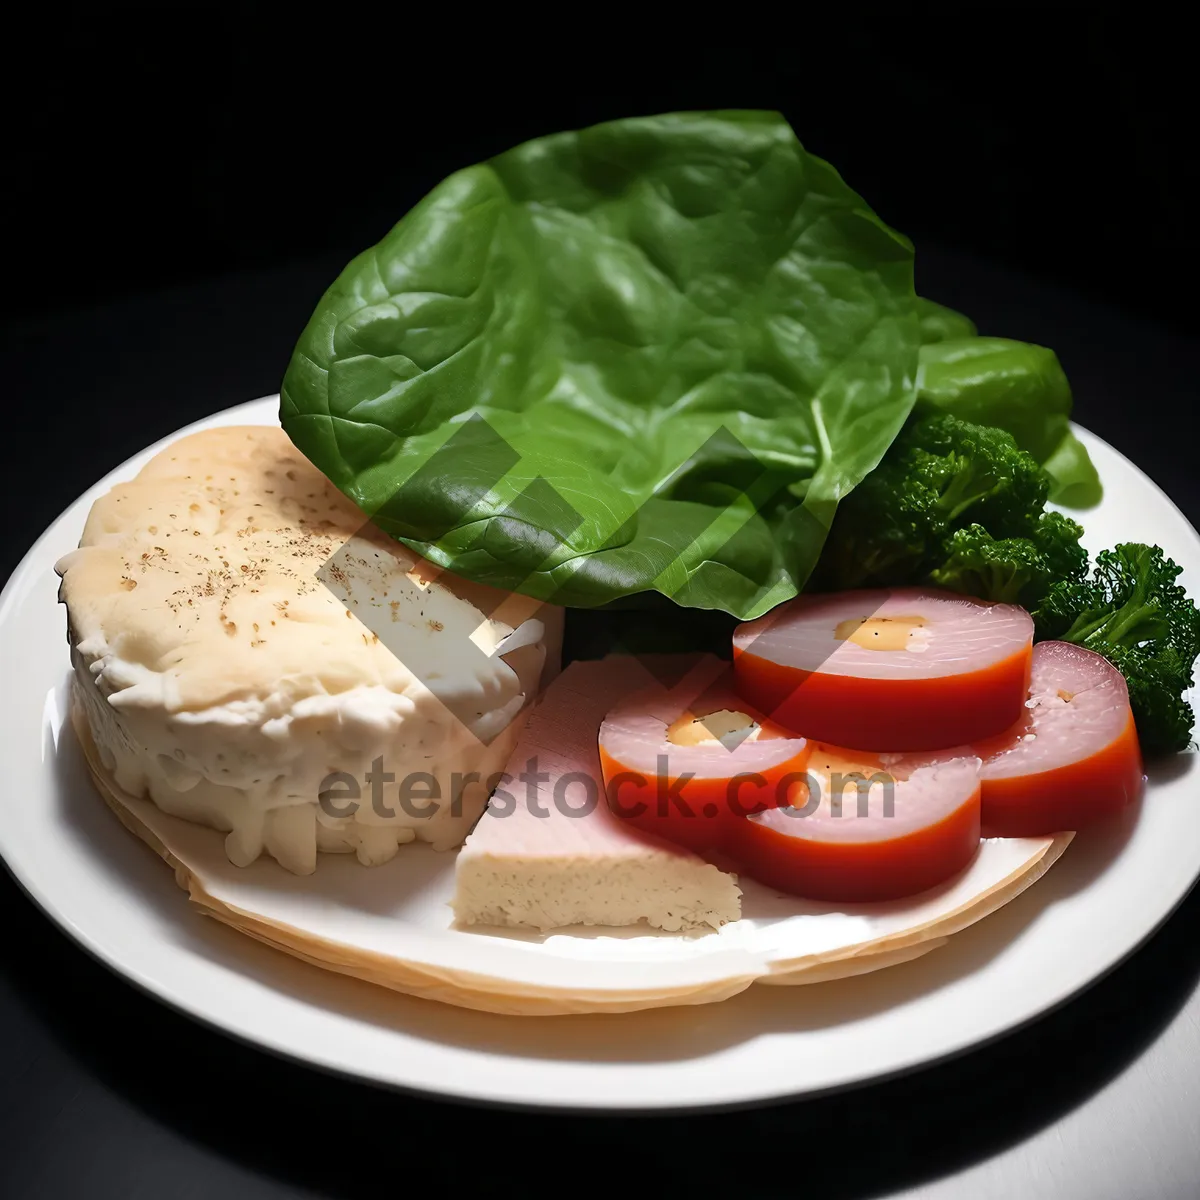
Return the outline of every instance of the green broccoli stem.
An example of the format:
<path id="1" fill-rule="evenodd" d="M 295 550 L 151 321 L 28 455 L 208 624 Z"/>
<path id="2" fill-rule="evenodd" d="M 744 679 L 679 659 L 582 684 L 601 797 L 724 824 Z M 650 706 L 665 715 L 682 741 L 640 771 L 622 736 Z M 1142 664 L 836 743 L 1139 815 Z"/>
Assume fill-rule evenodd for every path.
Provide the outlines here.
<path id="1" fill-rule="evenodd" d="M 1119 608 L 1115 613 L 1108 613 L 1089 619 L 1090 614 L 1082 614 L 1062 636 L 1062 640 L 1084 645 L 1101 635 L 1108 644 L 1131 647 L 1136 646 L 1169 633 L 1169 624 L 1154 613 L 1150 606 L 1143 606 Z"/>

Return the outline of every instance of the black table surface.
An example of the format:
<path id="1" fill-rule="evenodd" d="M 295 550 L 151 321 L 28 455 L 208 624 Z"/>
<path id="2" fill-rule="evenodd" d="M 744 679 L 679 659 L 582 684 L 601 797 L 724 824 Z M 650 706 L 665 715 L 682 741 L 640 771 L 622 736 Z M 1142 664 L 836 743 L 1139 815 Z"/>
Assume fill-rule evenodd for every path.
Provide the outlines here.
<path id="1" fill-rule="evenodd" d="M 4 914 L 0 981 L 0 1196 L 94 1198 L 364 1196 L 410 1184 L 546 1190 L 809 1192 L 826 1198 L 888 1194 L 911 1189 L 1010 1151 L 1061 1120 L 1140 1060 L 1192 994 L 1200 977 L 1200 891 L 1193 894 L 1132 958 L 1065 1006 L 993 1044 L 904 1077 L 833 1095 L 733 1113 L 654 1116 L 576 1116 L 484 1109 L 370 1088 L 277 1059 L 195 1024 L 154 1001 L 74 947 L 4 873 L 0 873 L 0 909 Z M 9 436 L 0 442 L 6 520 L 0 528 L 0 578 L 6 578 L 40 531 L 85 488 L 143 446 L 206 414 L 277 389 L 293 340 L 340 263 L 316 261 L 55 315 L 17 325 L 3 334 Z M 983 331 L 1054 346 L 1074 385 L 1077 418 L 1120 449 L 1161 485 L 1195 524 L 1200 513 L 1191 418 L 1198 343 L 1077 295 L 1011 274 L 1001 267 L 919 247 L 920 290 L 973 316 Z M 1075 1195 L 1061 1179 L 1047 1195 Z"/>

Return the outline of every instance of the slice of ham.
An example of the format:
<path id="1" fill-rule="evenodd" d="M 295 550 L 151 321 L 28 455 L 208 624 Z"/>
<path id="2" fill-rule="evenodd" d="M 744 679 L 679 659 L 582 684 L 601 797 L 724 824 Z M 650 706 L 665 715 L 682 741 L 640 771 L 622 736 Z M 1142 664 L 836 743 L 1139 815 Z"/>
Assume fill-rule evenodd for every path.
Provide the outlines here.
<path id="1" fill-rule="evenodd" d="M 1028 689 L 1033 623 L 1024 609 L 930 589 L 879 589 L 799 597 L 734 631 L 734 660 L 738 691 L 751 703 L 785 727 L 819 741 L 889 752 L 927 751 L 961 746 L 1003 732 L 1019 718 Z"/>
<path id="2" fill-rule="evenodd" d="M 802 785 L 810 747 L 805 739 L 792 736 L 739 699 L 732 689 L 729 664 L 707 654 L 673 687 L 654 684 L 622 700 L 606 716 L 599 732 L 599 749 L 609 805 L 620 818 L 680 844 L 702 851 L 720 847 L 727 840 L 729 823 L 770 806 L 787 802 L 790 790 Z"/>
<path id="3" fill-rule="evenodd" d="M 947 755 L 870 755 L 820 744 L 813 749 L 808 767 L 809 793 L 789 806 L 770 809 L 744 820 L 729 843 L 730 852 L 749 875 L 780 890 L 813 899 L 846 902 L 890 900 L 924 891 L 941 883 L 964 869 L 977 853 L 980 836 L 980 761 L 969 748 Z"/>
<path id="4" fill-rule="evenodd" d="M 1105 657 L 1071 643 L 1043 642 L 1034 647 L 1029 695 L 1022 716 L 1007 733 L 976 746 L 983 759 L 983 820 L 986 834 L 1001 836 L 1039 836 L 1082 827 L 1121 810 L 1141 795 L 1144 774 L 1125 678 Z"/>

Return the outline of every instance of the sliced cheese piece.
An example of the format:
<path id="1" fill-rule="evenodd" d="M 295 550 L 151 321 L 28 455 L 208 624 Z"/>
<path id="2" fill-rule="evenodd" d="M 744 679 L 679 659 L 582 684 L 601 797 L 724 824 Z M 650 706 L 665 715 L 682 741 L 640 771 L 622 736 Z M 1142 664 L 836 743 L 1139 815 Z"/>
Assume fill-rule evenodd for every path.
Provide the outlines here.
<path id="1" fill-rule="evenodd" d="M 603 716 L 629 693 L 654 685 L 654 679 L 638 659 L 616 655 L 605 660 L 574 662 L 554 681 L 528 719 L 499 787 L 457 859 L 454 910 L 459 923 L 532 927 L 543 931 L 575 925 L 626 926 L 641 923 L 671 931 L 719 926 L 740 917 L 740 893 L 735 877 L 695 856 L 638 831 L 612 814 L 605 799 L 597 739 Z"/>

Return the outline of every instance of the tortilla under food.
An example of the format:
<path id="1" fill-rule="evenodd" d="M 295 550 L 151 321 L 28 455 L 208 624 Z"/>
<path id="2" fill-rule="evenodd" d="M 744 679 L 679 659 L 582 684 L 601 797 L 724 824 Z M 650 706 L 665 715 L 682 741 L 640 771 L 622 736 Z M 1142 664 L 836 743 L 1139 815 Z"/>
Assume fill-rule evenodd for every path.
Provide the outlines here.
<path id="1" fill-rule="evenodd" d="M 103 767 L 75 701 L 71 718 L 96 787 L 119 818 L 174 869 L 176 880 L 202 912 L 266 944 L 317 966 L 416 996 L 486 1012 L 538 1016 L 599 1012 L 626 1012 L 664 1006 L 704 1004 L 727 999 L 756 983 L 789 985 L 820 982 L 869 972 L 918 958 L 1013 899 L 1043 875 L 1072 840 L 1072 832 L 1039 839 L 986 840 L 975 863 L 949 885 L 902 903 L 830 906 L 780 896 L 743 879 L 743 919 L 714 932 L 692 935 L 588 929 L 544 935 L 456 928 L 449 904 L 453 892 L 454 854 L 422 846 L 382 866 L 366 869 L 344 859 L 309 877 L 294 876 L 267 859 L 239 868 L 227 860 L 219 833 L 165 814 L 153 804 L 123 792 Z"/>

